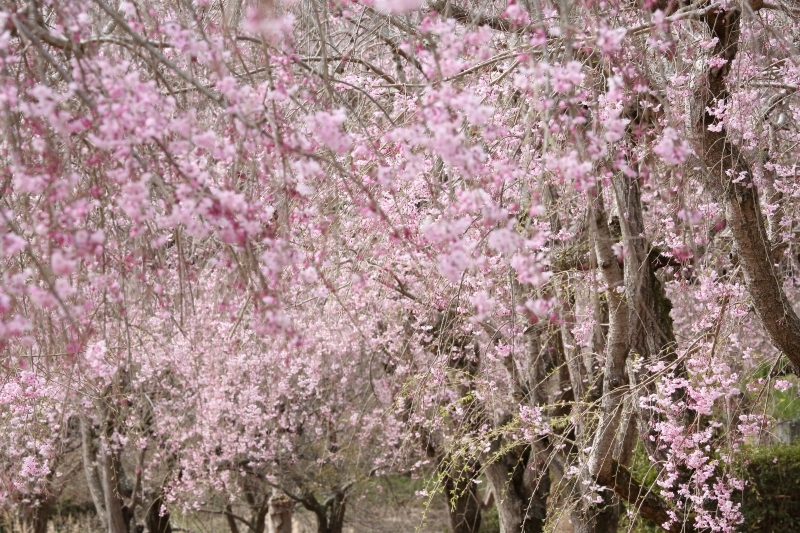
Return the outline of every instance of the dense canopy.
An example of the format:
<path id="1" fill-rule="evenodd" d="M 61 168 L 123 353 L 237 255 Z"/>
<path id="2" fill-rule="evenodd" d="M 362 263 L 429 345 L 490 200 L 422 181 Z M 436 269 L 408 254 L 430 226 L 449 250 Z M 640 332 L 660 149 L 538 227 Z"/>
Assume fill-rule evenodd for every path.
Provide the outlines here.
<path id="1" fill-rule="evenodd" d="M 800 8 L 789 0 L 578 0 L 0 0 L 0 510 L 39 533 L 69 492 L 90 501 L 104 533 L 171 532 L 170 516 L 210 513 L 224 517 L 231 532 L 287 531 L 293 510 L 312 513 L 320 533 L 341 533 L 358 488 L 397 475 L 429 480 L 419 500 L 444 492 L 452 532 L 476 533 L 487 508 L 494 506 L 502 533 L 537 533 L 570 524 L 575 532 L 615 532 L 648 525 L 668 531 L 733 532 L 741 523 L 742 462 L 748 448 L 772 443 L 776 420 L 789 416 L 775 405 L 796 399 L 800 356 L 800 248 L 800 180 L 797 176 Z"/>

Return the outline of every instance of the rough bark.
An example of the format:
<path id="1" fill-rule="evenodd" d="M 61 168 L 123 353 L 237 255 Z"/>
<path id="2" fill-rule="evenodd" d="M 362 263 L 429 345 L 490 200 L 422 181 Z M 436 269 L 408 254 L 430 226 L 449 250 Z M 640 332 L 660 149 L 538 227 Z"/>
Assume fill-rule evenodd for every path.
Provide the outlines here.
<path id="1" fill-rule="evenodd" d="M 599 423 L 594 438 L 588 464 L 590 475 L 595 478 L 609 478 L 611 473 L 612 450 L 621 416 L 621 407 L 627 388 L 627 379 L 625 367 L 629 349 L 629 308 L 626 300 L 619 291 L 625 288 L 623 272 L 612 246 L 616 241 L 612 237 L 608 227 L 608 220 L 599 194 L 594 206 L 593 228 L 597 262 L 608 288 L 606 295 L 609 307 L 609 330 L 603 379 L 603 393 Z"/>
<path id="2" fill-rule="evenodd" d="M 723 187 L 726 218 L 733 238 L 747 289 L 758 317 L 773 344 L 786 355 L 796 370 L 800 373 L 800 320 L 783 290 L 781 280 L 774 266 L 771 245 L 767 232 L 765 221 L 759 202 L 759 193 L 748 163 L 737 147 L 730 139 L 724 126 L 720 131 L 712 131 L 707 127 L 715 122 L 715 118 L 706 112 L 703 119 L 701 136 L 705 166 L 712 180 L 719 180 Z M 706 22 L 714 37 L 718 39 L 714 54 L 728 61 L 721 67 L 710 69 L 708 76 L 708 93 L 705 101 L 706 109 L 716 100 L 727 100 L 728 92 L 725 83 L 733 60 L 737 54 L 741 20 L 741 12 L 734 10 L 707 14 Z"/>
<path id="3" fill-rule="evenodd" d="M 673 351 L 675 342 L 670 316 L 671 304 L 664 296 L 650 260 L 651 250 L 646 238 L 641 200 L 641 194 L 638 178 L 619 173 L 613 180 L 615 199 L 620 216 L 620 225 L 622 240 L 625 246 L 624 267 L 625 292 L 629 305 L 629 327 L 630 349 L 646 360 L 663 355 L 668 351 Z"/>
<path id="4" fill-rule="evenodd" d="M 485 473 L 495 498 L 495 502 L 498 512 L 501 533 L 541 533 L 544 529 L 547 513 L 547 500 L 550 488 L 550 480 L 543 461 L 537 461 L 531 445 L 514 448 L 507 451 L 495 461 L 486 466 Z"/>
<path id="5" fill-rule="evenodd" d="M 638 178 L 619 173 L 613 180 L 615 201 L 620 215 L 620 230 L 625 249 L 624 271 L 625 295 L 629 304 L 629 335 L 631 351 L 645 361 L 652 362 L 656 360 L 674 362 L 676 342 L 671 315 L 672 303 L 666 296 L 663 286 L 656 276 L 656 270 L 660 266 L 658 250 L 652 249 L 646 238 L 640 188 Z M 638 418 L 642 442 L 649 454 L 654 457 L 663 458 L 664 452 L 658 448 L 657 441 L 650 438 L 655 435 L 653 419 L 659 417 L 655 412 L 644 410 Z M 638 109 L 638 103 L 629 114 L 632 121 L 642 121 L 644 113 Z M 639 389 L 642 395 L 655 393 L 653 383 L 644 390 Z M 638 380 L 635 374 L 627 376 L 632 385 Z M 682 390 L 675 393 L 675 401 L 681 401 Z M 685 373 L 681 364 L 675 370 L 679 375 Z"/>
<path id="6" fill-rule="evenodd" d="M 120 496 L 118 482 L 120 474 L 117 463 L 114 459 L 112 452 L 101 445 L 98 455 L 97 461 L 101 484 L 103 488 L 103 494 L 107 520 L 108 533 L 128 533 L 128 525 L 129 523 L 124 514 L 123 503 Z"/>
<path id="7" fill-rule="evenodd" d="M 771 248 L 759 202 L 758 193 L 747 165 L 734 145 L 722 137 L 717 141 L 720 147 L 713 146 L 706 151 L 709 158 L 719 158 L 737 174 L 747 173 L 747 177 L 739 183 L 729 182 L 725 194 L 726 218 L 735 242 L 739 263 L 742 267 L 746 286 L 756 312 L 772 343 L 790 360 L 796 371 L 800 372 L 800 321 L 785 293 L 773 263 Z M 714 137 L 720 137 L 720 133 L 708 132 Z"/>
<path id="8" fill-rule="evenodd" d="M 613 457 L 620 465 L 629 466 L 632 459 L 633 453 L 639 434 L 637 426 L 638 417 L 636 413 L 636 408 L 629 404 L 623 416 L 623 422 L 615 447 Z M 630 403 L 638 401 L 634 399 Z"/>
<path id="9" fill-rule="evenodd" d="M 768 137 L 769 141 L 768 148 L 765 152 L 761 168 L 763 177 L 764 189 L 763 197 L 766 204 L 773 206 L 767 217 L 768 227 L 768 237 L 772 245 L 773 259 L 780 260 L 780 256 L 775 257 L 776 249 L 782 240 L 781 233 L 781 223 L 784 215 L 783 202 L 783 193 L 775 188 L 775 183 L 777 178 L 775 170 L 768 168 L 767 163 L 771 162 L 772 153 L 776 152 L 777 146 L 775 126 L 771 124 L 768 127 Z"/>
<path id="10" fill-rule="evenodd" d="M 129 533 L 133 526 L 133 507 L 135 500 L 135 495 L 131 493 L 131 505 L 125 505 L 121 491 L 121 484 L 124 474 L 118 458 L 105 441 L 105 437 L 96 435 L 88 418 L 81 417 L 81 448 L 83 465 L 91 497 L 104 530 L 110 533 Z M 106 420 L 105 434 L 110 433 L 110 422 Z"/>
<path id="11" fill-rule="evenodd" d="M 98 518 L 104 530 L 108 530 L 108 524 L 103 489 L 97 467 L 94 449 L 93 434 L 90 421 L 86 417 L 81 417 L 80 421 L 82 461 L 89 491 L 97 513 Z"/>
<path id="12" fill-rule="evenodd" d="M 628 390 L 628 381 L 625 367 L 630 347 L 630 326 L 631 314 L 629 302 L 622 294 L 626 287 L 623 267 L 612 247 L 623 236 L 617 231 L 612 232 L 602 201 L 602 193 L 597 193 L 594 203 L 591 229 L 596 263 L 607 286 L 606 297 L 608 316 L 608 333 L 605 342 L 605 366 L 602 371 L 602 393 L 595 391 L 600 400 L 597 426 L 593 427 L 587 418 L 581 415 L 582 422 L 576 433 L 578 442 L 592 441 L 586 468 L 578 479 L 575 488 L 575 500 L 571 513 L 574 531 L 581 533 L 612 532 L 617 530 L 619 515 L 619 505 L 613 493 L 608 490 L 593 491 L 591 487 L 596 484 L 610 486 L 599 481 L 611 477 L 614 449 L 623 409 L 623 402 Z M 581 372 L 572 364 L 573 382 L 578 381 Z M 602 500 L 598 502 L 593 501 L 597 496 Z"/>
<path id="13" fill-rule="evenodd" d="M 617 531 L 619 523 L 619 504 L 618 500 L 612 492 L 607 490 L 598 495 L 603 499 L 600 503 L 593 503 L 587 502 L 585 498 L 580 498 L 571 513 L 571 521 L 573 525 L 573 533 L 613 533 Z"/>
<path id="14" fill-rule="evenodd" d="M 317 533 L 342 533 L 346 507 L 346 492 L 339 490 L 320 504 L 314 495 L 307 495 L 301 502 L 303 506 L 314 513 L 317 519 Z"/>
<path id="15" fill-rule="evenodd" d="M 269 533 L 292 533 L 292 519 L 294 504 L 290 499 L 274 493 L 269 502 Z"/>

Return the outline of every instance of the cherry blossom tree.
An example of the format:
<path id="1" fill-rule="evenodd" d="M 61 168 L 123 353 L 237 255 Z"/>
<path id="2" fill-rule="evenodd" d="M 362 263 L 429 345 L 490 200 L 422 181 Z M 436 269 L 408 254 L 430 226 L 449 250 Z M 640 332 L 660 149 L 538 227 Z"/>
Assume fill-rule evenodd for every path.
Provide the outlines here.
<path id="1" fill-rule="evenodd" d="M 448 500 L 452 531 L 477 532 L 482 505 L 477 487 L 486 478 L 505 533 L 545 531 L 567 512 L 576 531 L 616 531 L 623 509 L 668 531 L 734 531 L 742 518 L 735 494 L 744 484 L 733 472 L 745 440 L 765 435 L 770 423 L 762 408 L 772 389 L 791 386 L 773 379 L 783 360 L 800 369 L 800 320 L 797 316 L 796 175 L 797 9 L 786 2 L 679 1 L 241 0 L 0 0 L 0 89 L 2 184 L 0 191 L 0 346 L 3 364 L 0 411 L 6 424 L 0 501 L 40 529 L 77 454 L 96 511 L 108 533 L 129 533 L 143 520 L 150 531 L 170 532 L 169 509 L 224 515 L 232 531 L 264 531 L 277 502 L 287 498 L 315 514 L 320 532 L 341 532 L 352 487 L 375 476 L 410 471 L 432 475 Z M 656 486 L 646 486 L 629 469 L 636 448 L 658 473 Z M 760 383 L 747 377 L 765 364 L 771 369 Z"/>

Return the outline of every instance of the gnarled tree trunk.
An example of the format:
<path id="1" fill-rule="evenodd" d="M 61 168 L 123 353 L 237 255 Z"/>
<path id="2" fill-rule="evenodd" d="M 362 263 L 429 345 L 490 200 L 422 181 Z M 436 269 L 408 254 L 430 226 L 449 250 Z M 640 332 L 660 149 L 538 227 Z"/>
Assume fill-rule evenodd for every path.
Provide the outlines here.
<path id="1" fill-rule="evenodd" d="M 269 527 L 269 533 L 292 533 L 292 521 L 294 502 L 287 497 L 274 493 L 270 499 L 268 513 L 269 519 L 268 523 Z"/>
<path id="2" fill-rule="evenodd" d="M 303 506 L 314 513 L 317 519 L 317 533 L 342 533 L 346 507 L 346 499 L 347 495 L 345 490 L 339 490 L 327 498 L 324 502 L 320 503 L 313 494 L 308 494 L 301 502 Z"/>
<path id="3" fill-rule="evenodd" d="M 735 243 L 746 286 L 757 314 L 772 343 L 786 355 L 796 370 L 800 373 L 800 319 L 785 294 L 780 277 L 775 270 L 771 243 L 767 233 L 766 222 L 759 203 L 759 194 L 749 165 L 744 156 L 730 139 L 724 126 L 715 132 L 708 128 L 717 120 L 706 111 L 703 118 L 701 136 L 705 166 L 711 180 L 719 180 L 723 189 L 726 219 Z M 732 63 L 738 51 L 741 13 L 737 10 L 710 12 L 706 17 L 706 23 L 717 41 L 714 51 L 715 55 L 726 61 L 722 66 L 710 69 L 708 76 L 708 92 L 705 102 L 705 109 L 711 108 L 716 100 L 723 101 L 729 99 L 725 83 Z"/>

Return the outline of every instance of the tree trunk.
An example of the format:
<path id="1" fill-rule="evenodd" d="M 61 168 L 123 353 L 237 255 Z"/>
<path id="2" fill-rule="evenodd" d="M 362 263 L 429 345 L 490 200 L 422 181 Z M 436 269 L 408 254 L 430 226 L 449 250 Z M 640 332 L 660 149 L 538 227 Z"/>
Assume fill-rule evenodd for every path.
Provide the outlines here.
<path id="1" fill-rule="evenodd" d="M 628 389 L 628 377 L 626 371 L 626 364 L 630 348 L 630 302 L 617 291 L 626 286 L 622 268 L 612 247 L 616 241 L 609 230 L 608 221 L 602 202 L 602 194 L 598 191 L 594 204 L 593 229 L 597 262 L 607 286 L 606 295 L 609 307 L 609 330 L 603 377 L 603 391 L 599 422 L 595 432 L 591 451 L 588 460 L 589 473 L 594 479 L 611 477 L 612 450 L 621 418 L 623 401 Z"/>
<path id="2" fill-rule="evenodd" d="M 477 533 L 480 527 L 481 519 L 481 508 L 477 485 L 474 481 L 477 476 L 477 465 L 473 460 L 466 464 L 458 463 L 445 465 L 445 495 L 448 499 L 449 527 L 451 533 Z M 449 461 L 455 461 L 450 457 Z"/>
<path id="3" fill-rule="evenodd" d="M 292 533 L 292 521 L 294 502 L 288 498 L 274 493 L 269 502 L 269 533 Z"/>
<path id="4" fill-rule="evenodd" d="M 508 451 L 497 461 L 486 466 L 485 472 L 494 495 L 495 502 L 498 512 L 501 533 L 542 533 L 547 517 L 547 500 L 550 488 L 550 479 L 542 461 L 540 465 L 535 457 L 531 457 L 532 446 L 528 445 Z"/>
<path id="5" fill-rule="evenodd" d="M 91 422 L 86 418 L 81 418 L 81 442 L 83 466 L 86 475 L 90 493 L 99 518 L 105 530 L 109 533 L 129 533 L 129 525 L 132 517 L 130 511 L 123 504 L 119 484 L 122 474 L 120 465 L 107 446 L 102 443 L 95 445 L 95 436 L 91 426 Z"/>
<path id="6" fill-rule="evenodd" d="M 265 501 L 262 506 L 255 509 L 251 509 L 251 527 L 252 533 L 265 533 L 268 527 L 267 518 L 269 515 L 269 504 Z"/>
<path id="7" fill-rule="evenodd" d="M 619 522 L 619 513 L 620 505 L 619 500 L 611 490 L 605 490 L 600 495 L 603 501 L 599 503 L 590 503 L 585 498 L 581 498 L 571 513 L 571 520 L 573 527 L 573 533 L 613 533 L 618 530 Z"/>
<path id="8" fill-rule="evenodd" d="M 107 530 L 108 524 L 103 493 L 103 489 L 98 471 L 94 449 L 93 434 L 91 423 L 87 418 L 81 417 L 80 421 L 81 437 L 81 448 L 83 465 L 90 494 L 95 507 L 98 518 L 101 523 L 103 530 Z"/>
<path id="9" fill-rule="evenodd" d="M 30 533 L 47 533 L 48 519 L 52 511 L 53 503 L 50 499 L 43 500 L 35 507 L 26 509 L 23 513 L 21 520 L 23 527 L 23 531 Z"/>
<path id="10" fill-rule="evenodd" d="M 225 508 L 225 516 L 227 524 L 231 533 L 239 533 L 238 525 L 234 516 L 232 507 L 229 503 Z"/>
<path id="11" fill-rule="evenodd" d="M 318 504 L 314 499 L 310 509 L 315 513 L 317 519 L 317 533 L 342 533 L 346 506 L 346 494 L 339 492 L 327 499 L 324 504 Z"/>
<path id="12" fill-rule="evenodd" d="M 706 113 L 701 125 L 704 161 L 711 179 L 719 179 L 724 192 L 725 213 L 728 225 L 732 233 L 747 289 L 757 314 L 772 343 L 786 355 L 793 365 L 796 371 L 800 372 L 800 321 L 785 293 L 779 276 L 775 270 L 771 244 L 766 230 L 764 217 L 759 204 L 759 194 L 747 161 L 736 146 L 729 140 L 725 127 L 713 132 L 707 127 L 715 122 L 716 118 Z M 708 92 L 705 102 L 705 109 L 713 106 L 716 100 L 727 101 L 726 79 L 738 50 L 741 14 L 738 10 L 714 11 L 706 15 L 706 23 L 717 41 L 713 54 L 725 60 L 725 65 L 710 69 L 708 76 Z"/>
<path id="13" fill-rule="evenodd" d="M 638 321 L 637 305 L 642 305 L 642 295 L 646 292 L 639 268 L 646 256 L 645 243 L 640 237 L 641 231 L 631 235 L 638 227 L 636 216 L 641 217 L 641 208 L 638 195 L 629 193 L 631 185 L 637 191 L 635 184 L 627 183 L 623 191 L 616 190 L 616 202 L 623 217 L 618 231 L 612 231 L 602 201 L 602 194 L 598 189 L 593 206 L 592 225 L 596 262 L 607 285 L 606 299 L 608 303 L 609 321 L 608 335 L 605 345 L 605 365 L 603 373 L 598 425 L 594 432 L 587 462 L 588 469 L 579 477 L 575 492 L 578 499 L 571 516 L 575 533 L 611 533 L 617 530 L 619 519 L 619 501 L 613 494 L 614 484 L 605 481 L 611 479 L 614 466 L 613 456 L 623 415 L 629 380 L 626 367 L 631 348 L 645 343 L 639 340 L 644 334 L 644 324 Z M 612 247 L 620 238 L 624 240 L 626 252 L 622 267 Z M 583 427 L 577 433 L 586 440 L 590 437 Z M 627 293 L 624 299 L 619 291 L 624 289 Z M 634 217 L 627 219 L 633 211 Z"/>
<path id="14" fill-rule="evenodd" d="M 170 514 L 168 511 L 162 515 L 161 510 L 163 503 L 162 497 L 160 495 L 148 508 L 146 516 L 146 525 L 148 533 L 172 533 L 170 521 Z"/>
<path id="15" fill-rule="evenodd" d="M 129 533 L 129 521 L 126 519 L 124 511 L 118 483 L 120 474 L 119 469 L 115 468 L 117 461 L 114 460 L 113 453 L 108 449 L 108 444 L 105 445 L 101 444 L 99 452 L 98 465 L 100 472 L 100 479 L 104 494 L 104 503 L 107 515 L 108 533 Z"/>

